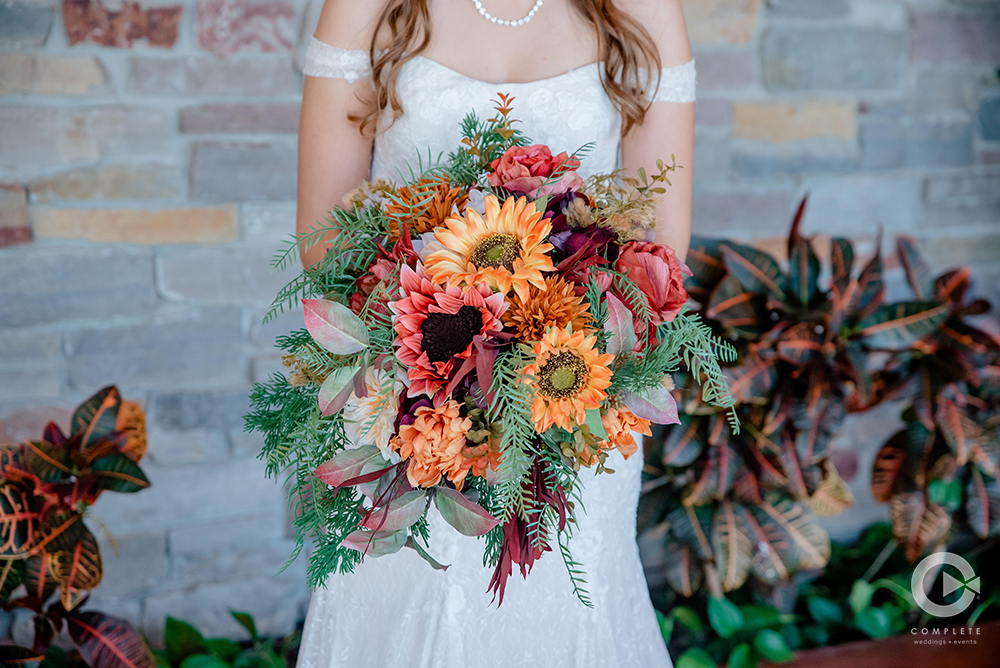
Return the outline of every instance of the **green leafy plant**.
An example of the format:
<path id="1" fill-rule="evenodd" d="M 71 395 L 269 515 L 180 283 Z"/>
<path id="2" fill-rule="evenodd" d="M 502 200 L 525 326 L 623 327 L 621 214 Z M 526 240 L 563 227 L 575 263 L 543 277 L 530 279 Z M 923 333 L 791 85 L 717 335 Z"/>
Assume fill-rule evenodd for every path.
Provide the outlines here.
<path id="1" fill-rule="evenodd" d="M 879 375 L 885 397 L 907 401 L 902 415 L 906 425 L 885 443 L 876 457 L 872 475 L 872 492 L 877 501 L 889 502 L 895 534 L 910 560 L 916 561 L 928 552 L 954 541 L 964 531 L 984 540 L 1000 535 L 1000 483 L 997 476 L 1000 463 L 1000 337 L 974 325 L 974 318 L 990 312 L 988 301 L 970 298 L 971 280 L 968 268 L 952 269 L 935 278 L 911 239 L 899 238 L 898 248 L 910 288 L 918 299 L 935 299 L 946 313 L 943 324 L 894 356 Z"/>
<path id="2" fill-rule="evenodd" d="M 0 661 L 21 663 L 42 660 L 57 634 L 65 629 L 84 662 L 92 668 L 152 668 L 152 655 L 144 640 L 128 622 L 99 612 L 79 610 L 91 590 L 99 584 L 104 574 L 98 542 L 83 521 L 87 511 L 104 491 L 133 493 L 150 486 L 138 463 L 146 451 L 145 415 L 137 404 L 123 400 L 113 385 L 93 395 L 73 412 L 68 436 L 53 422 L 48 423 L 41 440 L 0 447 L 0 589 L 5 611 L 24 608 L 33 612 L 34 641 L 31 648 L 9 645 L 0 646 Z"/>
<path id="3" fill-rule="evenodd" d="M 240 642 L 224 638 L 206 638 L 192 625 L 170 617 L 166 618 L 164 634 L 164 650 L 155 650 L 156 665 L 160 668 L 288 668 L 295 665 L 295 657 L 298 649 L 300 634 L 296 632 L 282 638 L 265 638 L 259 635 L 254 618 L 246 612 L 230 611 L 231 616 L 248 632 L 249 640 Z"/>

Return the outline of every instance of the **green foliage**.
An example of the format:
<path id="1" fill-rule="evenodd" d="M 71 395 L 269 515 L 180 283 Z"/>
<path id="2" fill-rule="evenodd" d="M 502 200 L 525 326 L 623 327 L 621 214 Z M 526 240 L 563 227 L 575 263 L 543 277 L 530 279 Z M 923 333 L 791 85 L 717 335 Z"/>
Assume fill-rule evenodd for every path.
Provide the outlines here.
<path id="1" fill-rule="evenodd" d="M 293 668 L 301 634 L 296 632 L 282 638 L 265 638 L 259 637 L 253 617 L 245 612 L 229 611 L 233 618 L 249 635 L 249 641 L 237 642 L 224 638 L 205 638 L 193 625 L 168 617 L 166 621 L 164 636 L 165 649 L 157 655 L 157 665 L 162 668 Z"/>

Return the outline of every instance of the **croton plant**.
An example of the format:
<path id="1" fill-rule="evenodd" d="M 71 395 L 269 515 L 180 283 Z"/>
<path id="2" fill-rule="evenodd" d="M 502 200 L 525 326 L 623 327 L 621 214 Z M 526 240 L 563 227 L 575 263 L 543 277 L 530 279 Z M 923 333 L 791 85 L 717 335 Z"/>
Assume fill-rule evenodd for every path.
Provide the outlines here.
<path id="1" fill-rule="evenodd" d="M 930 295 L 898 303 L 884 303 L 883 262 L 878 250 L 856 270 L 853 244 L 845 238 L 829 239 L 826 280 L 822 280 L 821 241 L 799 233 L 806 202 L 801 202 L 787 239 L 787 264 L 760 249 L 732 241 L 694 238 L 687 259 L 693 275 L 686 284 L 704 319 L 739 350 L 738 360 L 727 371 L 743 429 L 734 436 L 722 414 L 701 400 L 696 386 L 677 389 L 682 423 L 655 432 L 647 450 L 647 475 L 640 510 L 640 530 L 663 536 L 662 575 L 675 591 L 689 597 L 705 583 L 714 597 L 738 588 L 752 575 L 770 585 L 786 581 L 798 571 L 823 568 L 830 556 L 830 539 L 812 516 L 838 514 L 854 500 L 830 459 L 831 442 L 848 412 L 863 411 L 887 396 L 887 375 L 873 372 L 874 361 L 909 351 L 940 329 L 955 312 L 954 306 Z"/>
<path id="2" fill-rule="evenodd" d="M 139 404 L 123 400 L 114 386 L 99 391 L 74 410 L 68 436 L 53 421 L 45 428 L 41 439 L 0 447 L 0 593 L 6 611 L 21 608 L 33 612 L 34 640 L 31 647 L 0 645 L 0 663 L 30 663 L 41 660 L 57 635 L 65 628 L 84 661 L 92 668 L 153 668 L 153 655 L 140 634 L 126 621 L 96 611 L 80 611 L 90 591 L 102 581 L 103 569 L 98 542 L 83 521 L 87 511 L 104 491 L 135 493 L 150 485 L 138 463 L 146 451 L 145 416 Z"/>
<path id="3" fill-rule="evenodd" d="M 915 298 L 934 302 L 943 313 L 943 324 L 891 358 L 875 379 L 878 391 L 888 399 L 905 401 L 904 428 L 889 438 L 876 456 L 872 476 L 872 492 L 877 501 L 889 503 L 895 536 L 912 562 L 966 531 L 983 540 L 1000 535 L 1000 484 L 997 477 L 1000 454 L 1000 337 L 974 323 L 991 309 L 988 301 L 970 298 L 971 284 L 969 268 L 952 269 L 935 278 L 910 238 L 897 239 L 899 255 Z"/>

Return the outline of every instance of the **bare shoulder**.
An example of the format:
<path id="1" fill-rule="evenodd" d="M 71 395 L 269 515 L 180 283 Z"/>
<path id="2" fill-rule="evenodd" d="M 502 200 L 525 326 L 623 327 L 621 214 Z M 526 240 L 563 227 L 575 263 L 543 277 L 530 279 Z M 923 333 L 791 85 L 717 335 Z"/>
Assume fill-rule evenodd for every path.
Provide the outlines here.
<path id="1" fill-rule="evenodd" d="M 314 36 L 319 40 L 342 48 L 368 50 L 376 25 L 386 3 L 385 0 L 325 0 Z"/>
<path id="2" fill-rule="evenodd" d="M 647 30 L 659 48 L 662 65 L 668 67 L 686 63 L 691 60 L 691 50 L 681 0 L 615 0 L 615 4 Z"/>

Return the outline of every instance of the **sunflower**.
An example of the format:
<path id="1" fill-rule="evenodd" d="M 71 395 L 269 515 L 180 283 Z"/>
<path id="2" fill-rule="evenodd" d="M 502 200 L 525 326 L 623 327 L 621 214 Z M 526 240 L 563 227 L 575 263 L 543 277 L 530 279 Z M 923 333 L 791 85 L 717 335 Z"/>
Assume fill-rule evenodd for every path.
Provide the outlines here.
<path id="1" fill-rule="evenodd" d="M 431 282 L 420 265 L 414 271 L 404 264 L 400 272 L 401 299 L 390 303 L 389 307 L 395 315 L 394 326 L 396 333 L 397 358 L 406 368 L 410 384 L 407 395 L 413 397 L 423 394 L 431 397 L 450 380 L 455 367 L 455 361 L 471 358 L 474 348 L 474 337 L 502 329 L 500 318 L 508 306 L 502 294 L 494 293 L 485 284 L 465 289 L 454 287 L 445 289 Z"/>
<path id="2" fill-rule="evenodd" d="M 542 433 L 554 425 L 573 432 L 574 424 L 585 423 L 587 410 L 599 408 L 601 402 L 607 396 L 604 391 L 611 383 L 612 372 L 608 366 L 615 356 L 608 354 L 600 354 L 596 348 L 596 336 L 588 336 L 582 331 L 573 331 L 561 328 L 550 328 L 533 349 L 536 358 L 533 363 L 525 367 L 525 374 L 535 377 L 535 395 L 533 403 L 533 419 L 538 433 Z"/>
<path id="3" fill-rule="evenodd" d="M 409 226 L 412 233 L 419 234 L 429 232 L 442 225 L 455 209 L 462 212 L 469 197 L 459 188 L 451 186 L 446 173 L 436 177 L 424 177 L 412 186 L 404 186 L 395 191 L 395 195 L 386 206 L 385 211 L 390 220 L 390 234 L 397 237 L 400 233 L 399 226 L 400 221 Z"/>
<path id="4" fill-rule="evenodd" d="M 557 276 L 549 276 L 544 279 L 545 287 L 541 289 L 533 286 L 529 289 L 529 299 L 525 301 L 516 296 L 511 300 L 509 309 L 503 316 L 504 325 L 516 331 L 519 339 L 523 341 L 538 341 L 543 337 L 547 327 L 566 328 L 571 326 L 574 331 L 583 329 L 593 323 L 587 305 L 582 296 L 575 295 L 575 285 Z"/>
<path id="5" fill-rule="evenodd" d="M 553 271 L 554 267 L 547 253 L 555 247 L 545 241 L 551 229 L 551 224 L 535 206 L 524 197 L 517 199 L 510 197 L 501 206 L 496 196 L 490 195 L 485 198 L 485 216 L 470 208 L 465 209 L 465 218 L 453 215 L 445 222 L 445 226 L 435 232 L 435 237 L 445 248 L 430 254 L 427 264 L 427 272 L 435 282 L 447 281 L 448 285 L 476 285 L 483 282 L 506 295 L 512 288 L 522 301 L 529 300 L 529 284 L 543 290 L 545 286 L 542 272 Z"/>

